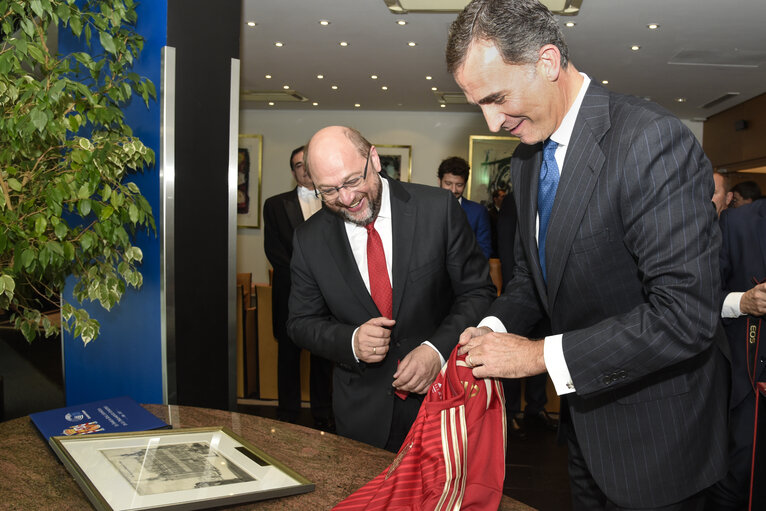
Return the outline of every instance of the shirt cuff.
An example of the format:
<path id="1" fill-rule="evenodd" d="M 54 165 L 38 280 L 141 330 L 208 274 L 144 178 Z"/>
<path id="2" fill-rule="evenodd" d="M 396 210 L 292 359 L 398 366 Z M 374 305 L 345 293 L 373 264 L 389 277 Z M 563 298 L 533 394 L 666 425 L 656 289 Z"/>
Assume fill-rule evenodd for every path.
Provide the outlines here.
<path id="1" fill-rule="evenodd" d="M 440 367 L 443 367 L 446 362 L 446 361 L 439 350 L 431 343 L 428 341 L 424 341 L 421 345 L 426 345 L 430 347 L 435 350 L 439 357 L 441 365 Z"/>
<path id="2" fill-rule="evenodd" d="M 575 388 L 564 357 L 562 341 L 563 335 L 559 334 L 546 337 L 544 340 L 544 358 L 546 367 L 555 389 L 558 395 L 562 395 L 575 392 Z"/>
<path id="3" fill-rule="evenodd" d="M 494 332 L 503 333 L 508 333 L 501 321 L 497 317 L 493 316 L 488 316 L 483 319 L 477 326 L 479 328 L 485 326 L 489 328 Z"/>
<path id="4" fill-rule="evenodd" d="M 358 327 L 353 331 L 351 341 L 352 353 L 357 363 L 359 363 L 359 359 L 356 354 L 355 352 L 354 345 L 354 339 L 356 334 L 360 327 Z"/>
<path id="5" fill-rule="evenodd" d="M 736 318 L 743 315 L 740 308 L 740 301 L 745 292 L 731 292 L 726 297 L 723 303 L 721 314 L 721 318 Z"/>

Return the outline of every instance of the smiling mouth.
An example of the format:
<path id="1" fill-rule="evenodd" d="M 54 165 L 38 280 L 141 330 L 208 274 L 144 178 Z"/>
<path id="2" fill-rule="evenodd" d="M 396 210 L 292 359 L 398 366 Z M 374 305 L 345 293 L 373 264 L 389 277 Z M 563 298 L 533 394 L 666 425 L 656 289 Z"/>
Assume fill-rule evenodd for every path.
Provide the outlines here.
<path id="1" fill-rule="evenodd" d="M 504 126 L 505 130 L 512 133 L 515 130 L 525 121 L 523 119 L 517 123 L 513 126 L 512 127 L 508 126 Z"/>
<path id="2" fill-rule="evenodd" d="M 359 197 L 356 201 L 352 203 L 347 206 L 348 209 L 354 209 L 359 206 L 363 199 L 363 197 Z"/>

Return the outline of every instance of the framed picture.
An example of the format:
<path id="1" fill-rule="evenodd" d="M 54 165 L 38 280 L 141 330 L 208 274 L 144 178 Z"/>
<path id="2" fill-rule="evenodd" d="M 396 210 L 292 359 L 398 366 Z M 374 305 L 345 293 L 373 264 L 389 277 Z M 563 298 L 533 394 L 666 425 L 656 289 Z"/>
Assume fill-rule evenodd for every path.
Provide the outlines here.
<path id="1" fill-rule="evenodd" d="M 492 136 L 483 136 L 471 135 L 469 139 L 469 151 L 470 177 L 466 192 L 466 196 L 471 200 L 475 201 L 487 206 L 491 203 L 492 193 L 499 188 L 508 191 L 512 191 L 512 184 L 510 180 L 510 163 L 512 154 L 520 140 L 516 137 Z"/>
<path id="2" fill-rule="evenodd" d="M 237 209 L 237 227 L 260 228 L 260 221 L 261 186 L 262 166 L 262 135 L 240 134 L 238 148 Z"/>
<path id="3" fill-rule="evenodd" d="M 412 147 L 408 145 L 382 145 L 372 144 L 376 147 L 381 163 L 381 172 L 386 172 L 390 178 L 402 181 L 410 182 L 411 176 L 411 165 Z"/>
<path id="4" fill-rule="evenodd" d="M 180 509 L 189 510 L 223 506 L 313 491 L 315 485 L 225 428 L 210 427 L 74 436 L 55 436 L 50 439 L 51 446 L 96 509 L 112 511 L 135 509 Z"/>

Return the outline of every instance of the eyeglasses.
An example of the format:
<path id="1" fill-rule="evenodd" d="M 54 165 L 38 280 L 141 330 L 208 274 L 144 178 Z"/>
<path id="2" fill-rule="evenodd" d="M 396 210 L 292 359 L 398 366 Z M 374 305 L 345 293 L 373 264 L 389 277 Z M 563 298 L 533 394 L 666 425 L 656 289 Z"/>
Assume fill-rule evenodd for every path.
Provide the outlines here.
<path id="1" fill-rule="evenodd" d="M 357 176 L 347 180 L 341 185 L 337 187 L 327 187 L 320 189 L 315 188 L 315 195 L 325 202 L 336 199 L 341 189 L 355 190 L 365 182 L 371 153 L 371 148 L 370 148 L 364 168 L 362 176 Z"/>

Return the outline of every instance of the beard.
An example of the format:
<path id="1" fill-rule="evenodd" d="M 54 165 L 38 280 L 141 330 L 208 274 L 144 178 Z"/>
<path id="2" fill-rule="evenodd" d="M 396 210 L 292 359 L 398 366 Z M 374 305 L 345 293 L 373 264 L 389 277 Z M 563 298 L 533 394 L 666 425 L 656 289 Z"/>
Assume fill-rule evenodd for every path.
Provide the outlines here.
<path id="1" fill-rule="evenodd" d="M 342 204 L 337 201 L 327 208 L 331 213 L 345 221 L 364 227 L 376 218 L 381 208 L 382 194 L 382 184 L 378 175 L 377 178 L 377 189 L 372 189 L 363 195 L 367 200 L 367 206 L 364 211 L 360 211 L 354 216 L 348 211 L 347 206 Z M 359 196 L 357 196 L 354 202 L 358 202 Z"/>

